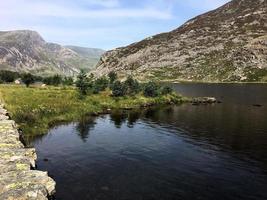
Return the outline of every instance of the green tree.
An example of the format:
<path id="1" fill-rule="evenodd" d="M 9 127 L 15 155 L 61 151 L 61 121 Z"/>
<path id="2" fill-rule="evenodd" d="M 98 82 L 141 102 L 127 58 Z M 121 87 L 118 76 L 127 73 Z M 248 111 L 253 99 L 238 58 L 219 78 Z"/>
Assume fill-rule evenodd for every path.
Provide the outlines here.
<path id="1" fill-rule="evenodd" d="M 174 91 L 173 90 L 170 86 L 163 86 L 161 89 L 161 94 L 164 95 L 170 94 Z"/>
<path id="2" fill-rule="evenodd" d="M 62 77 L 61 76 L 57 74 L 58 75 L 54 75 L 52 79 L 52 85 L 58 86 L 59 85 L 62 83 Z"/>
<path id="3" fill-rule="evenodd" d="M 111 73 L 110 71 L 108 75 L 110 82 L 110 84 L 112 84 L 116 81 L 118 77 L 117 78 L 117 73 L 113 71 L 111 71 Z"/>
<path id="4" fill-rule="evenodd" d="M 73 81 L 74 82 L 72 77 L 64 77 L 63 82 L 62 80 L 63 85 L 69 85 L 67 86 L 73 85 Z"/>
<path id="5" fill-rule="evenodd" d="M 113 96 L 117 97 L 124 96 L 126 93 L 126 89 L 125 84 L 124 84 L 119 81 L 115 81 L 112 85 L 111 87 L 112 93 Z"/>
<path id="6" fill-rule="evenodd" d="M 59 75 L 53 75 L 55 76 L 45 77 L 43 80 L 43 82 L 48 85 L 52 85 L 57 86 L 61 84 L 62 84 L 63 80 L 63 78 Z"/>
<path id="7" fill-rule="evenodd" d="M 34 76 L 32 74 L 28 73 L 24 74 L 23 73 L 21 80 L 22 78 L 22 82 L 28 87 L 29 87 L 29 85 L 35 82 Z"/>
<path id="8" fill-rule="evenodd" d="M 47 85 L 52 85 L 52 77 L 44 77 L 43 79 L 43 83 L 45 83 Z"/>
<path id="9" fill-rule="evenodd" d="M 20 75 L 16 72 L 9 71 L 5 70 L 1 70 L 3 71 L 0 71 L 0 78 L 3 82 L 10 83 L 15 81 L 15 79 L 19 78 Z"/>
<path id="10" fill-rule="evenodd" d="M 76 86 L 80 94 L 85 95 L 87 94 L 90 88 L 92 88 L 92 81 L 91 79 L 87 77 L 87 75 L 84 70 L 81 70 L 81 71 L 78 75 L 77 77 Z"/>
<path id="11" fill-rule="evenodd" d="M 140 85 L 138 81 L 134 79 L 133 78 L 132 76 L 128 76 L 125 82 L 124 82 L 126 89 L 126 94 L 129 95 L 133 95 L 137 94 L 140 90 Z"/>
<path id="12" fill-rule="evenodd" d="M 93 92 L 94 94 L 98 94 L 99 92 L 103 91 L 108 87 L 109 81 L 106 77 L 103 77 L 99 78 L 94 81 L 93 88 Z"/>
<path id="13" fill-rule="evenodd" d="M 144 96 L 149 97 L 155 97 L 159 95 L 159 86 L 154 82 L 149 82 L 145 84 L 144 87 L 143 91 L 144 95 Z"/>

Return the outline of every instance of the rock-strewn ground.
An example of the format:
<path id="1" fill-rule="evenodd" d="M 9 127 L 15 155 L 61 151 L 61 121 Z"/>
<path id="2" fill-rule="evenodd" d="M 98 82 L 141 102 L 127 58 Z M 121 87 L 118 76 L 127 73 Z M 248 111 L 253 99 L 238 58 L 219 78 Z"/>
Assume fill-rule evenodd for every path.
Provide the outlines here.
<path id="1" fill-rule="evenodd" d="M 50 196 L 55 193 L 55 181 L 48 176 L 47 172 L 38 171 L 33 169 L 35 168 L 36 153 L 34 148 L 25 148 L 23 144 L 21 143 L 19 133 L 17 129 L 14 121 L 10 120 L 7 115 L 7 111 L 0 105 L 0 200 L 46 200 Z"/>

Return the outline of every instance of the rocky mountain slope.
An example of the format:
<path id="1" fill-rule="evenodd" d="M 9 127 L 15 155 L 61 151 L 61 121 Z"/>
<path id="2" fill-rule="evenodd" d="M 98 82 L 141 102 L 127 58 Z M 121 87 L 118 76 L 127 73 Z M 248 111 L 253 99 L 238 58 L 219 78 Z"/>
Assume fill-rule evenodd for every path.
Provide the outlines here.
<path id="1" fill-rule="evenodd" d="M 0 70 L 8 70 L 20 72 L 29 72 L 40 75 L 49 75 L 53 74 L 72 75 L 77 74 L 81 68 L 87 69 L 88 70 L 93 68 L 98 61 L 103 52 L 102 50 L 77 47 L 65 47 L 57 44 L 51 43 L 47 43 L 37 32 L 33 31 L 25 30 L 19 31 L 0 31 Z"/>
<path id="2" fill-rule="evenodd" d="M 70 49 L 78 54 L 81 58 L 79 59 L 74 59 L 72 64 L 74 64 L 74 66 L 78 66 L 78 65 L 82 66 L 80 68 L 87 70 L 85 71 L 89 71 L 91 70 L 95 67 L 98 62 L 100 58 L 105 52 L 104 50 L 95 48 L 89 48 L 74 46 L 63 46 L 66 48 Z"/>
<path id="3" fill-rule="evenodd" d="M 99 76 L 106 74 L 111 71 L 116 71 L 122 76 L 131 74 L 140 79 L 178 80 L 197 81 L 267 81 L 267 0 L 234 0 L 217 9 L 199 16 L 189 21 L 177 29 L 170 32 L 157 35 L 126 47 L 116 49 L 105 53 L 98 64 L 97 69 L 94 73 Z"/>

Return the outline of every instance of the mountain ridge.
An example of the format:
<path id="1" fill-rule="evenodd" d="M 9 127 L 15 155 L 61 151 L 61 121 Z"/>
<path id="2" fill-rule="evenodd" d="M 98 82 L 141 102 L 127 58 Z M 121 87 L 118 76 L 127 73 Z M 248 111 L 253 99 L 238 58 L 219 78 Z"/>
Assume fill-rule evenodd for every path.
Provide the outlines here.
<path id="1" fill-rule="evenodd" d="M 45 76 L 55 74 L 59 74 L 63 75 L 72 76 L 78 73 L 82 69 L 90 70 L 95 66 L 98 60 L 105 51 L 98 49 L 93 49 L 82 47 L 75 47 L 84 49 L 84 52 L 82 53 L 74 49 L 69 48 L 55 43 L 50 43 L 46 42 L 38 32 L 30 30 L 18 30 L 14 31 L 0 31 L 0 70 L 7 70 L 19 72 L 29 72 L 38 75 L 43 75 Z M 92 56 L 88 51 L 94 52 Z M 85 50 L 88 50 L 87 54 Z M 97 50 L 96 52 L 93 50 Z"/>
<path id="2" fill-rule="evenodd" d="M 233 0 L 219 8 L 200 15 L 190 20 L 175 30 L 153 36 L 139 42 L 107 52 L 102 56 L 94 72 L 96 76 L 106 75 L 111 71 L 117 71 L 121 77 L 132 75 L 141 80 L 156 79 L 156 80 L 187 81 L 225 82 L 236 81 L 267 81 L 267 12 L 267 0 Z"/>

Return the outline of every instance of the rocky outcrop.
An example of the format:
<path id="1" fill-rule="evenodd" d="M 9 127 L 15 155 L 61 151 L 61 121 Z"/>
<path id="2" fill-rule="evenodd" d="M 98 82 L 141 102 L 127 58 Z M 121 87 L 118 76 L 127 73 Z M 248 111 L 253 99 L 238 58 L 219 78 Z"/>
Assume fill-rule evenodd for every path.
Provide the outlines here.
<path id="1" fill-rule="evenodd" d="M 48 176 L 47 172 L 38 171 L 32 169 L 35 169 L 35 161 L 37 158 L 36 153 L 34 148 L 25 148 L 21 142 L 19 133 L 17 129 L 14 121 L 10 120 L 7 115 L 7 111 L 0 105 L 0 199 L 7 200 L 46 200 L 50 196 L 55 193 L 55 181 Z"/>
<path id="2" fill-rule="evenodd" d="M 204 105 L 217 103 L 221 103 L 220 101 L 216 101 L 218 100 L 214 97 L 196 97 L 198 98 L 193 98 L 191 101 L 192 105 L 202 105 L 200 104 Z"/>
<path id="3" fill-rule="evenodd" d="M 190 81 L 211 81 L 215 82 L 232 81 L 267 81 L 267 0 L 232 0 L 232 1 L 217 9 L 199 16 L 187 22 L 176 30 L 154 36 L 128 46 L 109 51 L 101 58 L 96 70 L 93 72 L 98 76 L 105 75 L 112 71 L 116 71 L 122 77 L 130 74 L 142 80 L 150 79 L 179 81 L 183 80 Z"/>
<path id="4" fill-rule="evenodd" d="M 18 31 L 0 31 L 0 70 L 7 70 L 21 72 L 30 72 L 34 74 L 41 75 L 61 74 L 64 75 L 74 75 L 78 73 L 81 68 L 84 69 L 89 70 L 95 66 L 103 52 L 103 50 L 86 48 L 76 47 L 65 47 L 57 44 L 51 43 L 47 43 L 38 33 L 34 31 L 24 30 Z M 82 49 L 83 51 L 79 50 Z"/>

